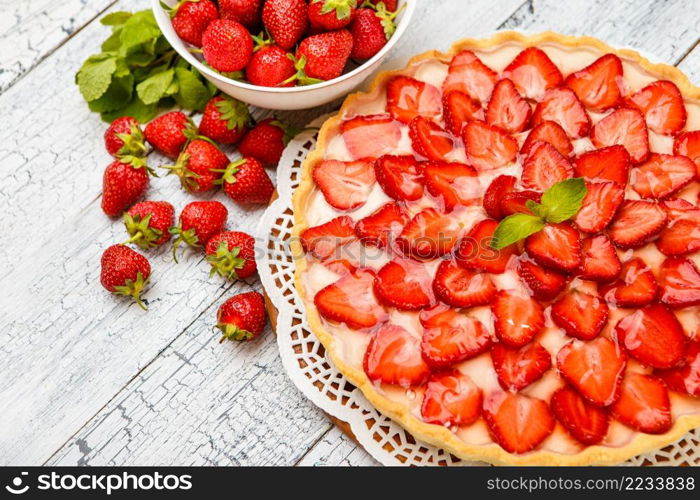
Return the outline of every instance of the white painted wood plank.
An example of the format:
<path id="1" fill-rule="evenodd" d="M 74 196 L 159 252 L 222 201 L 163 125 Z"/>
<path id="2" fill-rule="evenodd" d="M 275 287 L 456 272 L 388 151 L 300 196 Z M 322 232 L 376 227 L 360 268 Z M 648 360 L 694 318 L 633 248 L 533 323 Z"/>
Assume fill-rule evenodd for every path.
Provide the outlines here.
<path id="1" fill-rule="evenodd" d="M 296 465 L 301 466 L 376 466 L 380 464 L 369 455 L 365 450 L 346 435 L 337 427 L 332 427 L 316 444 Z"/>
<path id="2" fill-rule="evenodd" d="M 683 59 L 678 66 L 688 77 L 694 85 L 700 86 L 700 45 L 696 45 Z"/>

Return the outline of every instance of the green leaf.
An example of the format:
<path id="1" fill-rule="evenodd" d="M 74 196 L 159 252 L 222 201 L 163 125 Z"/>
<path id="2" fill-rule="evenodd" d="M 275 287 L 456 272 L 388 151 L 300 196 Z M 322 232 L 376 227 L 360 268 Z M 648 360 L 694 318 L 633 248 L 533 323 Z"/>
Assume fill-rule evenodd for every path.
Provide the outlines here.
<path id="1" fill-rule="evenodd" d="M 158 109 L 156 104 L 152 104 L 148 105 L 143 103 L 137 96 L 134 96 L 130 102 L 125 106 L 115 111 L 111 112 L 102 113 L 101 117 L 104 121 L 111 122 L 120 117 L 125 116 L 132 116 L 142 123 L 147 123 L 155 117 Z"/>
<path id="2" fill-rule="evenodd" d="M 106 15 L 100 20 L 101 24 L 108 26 L 116 26 L 124 24 L 128 19 L 132 17 L 132 13 L 124 11 L 117 11 Z"/>
<path id="3" fill-rule="evenodd" d="M 197 73 L 179 67 L 175 69 L 179 90 L 174 97 L 180 106 L 186 109 L 202 111 L 210 97 L 210 92 L 202 82 Z"/>
<path id="4" fill-rule="evenodd" d="M 587 192 L 586 184 L 583 178 L 572 178 L 556 183 L 543 194 L 541 204 L 546 211 L 545 217 L 548 222 L 557 223 L 567 220 L 574 216 L 580 209 L 584 198 Z"/>
<path id="5" fill-rule="evenodd" d="M 106 92 L 110 85 L 113 75 L 117 68 L 116 57 L 106 54 L 99 54 L 88 58 L 84 63 L 76 76 L 76 81 L 82 94 L 86 101 L 90 102 L 99 98 Z"/>
<path id="6" fill-rule="evenodd" d="M 102 43 L 101 48 L 102 52 L 114 52 L 118 51 L 121 46 L 121 41 L 120 37 L 121 27 L 116 27 L 110 36 Z"/>
<path id="7" fill-rule="evenodd" d="M 165 94 L 172 82 L 174 77 L 174 70 L 171 69 L 163 72 L 154 74 L 136 86 L 136 90 L 139 97 L 144 104 L 156 104 Z"/>
<path id="8" fill-rule="evenodd" d="M 131 47 L 145 43 L 162 35 L 151 10 L 145 10 L 133 14 L 124 24 L 120 34 L 121 43 L 125 47 Z"/>
<path id="9" fill-rule="evenodd" d="M 128 75 L 113 79 L 107 91 L 98 99 L 88 103 L 90 110 L 94 112 L 102 112 L 115 111 L 121 108 L 131 100 L 133 92 L 133 75 L 127 74 Z"/>
<path id="10" fill-rule="evenodd" d="M 125 58 L 126 63 L 130 66 L 145 67 L 155 61 L 157 55 L 144 52 L 138 52 L 127 55 Z"/>
<path id="11" fill-rule="evenodd" d="M 545 207 L 538 203 L 533 200 L 527 200 L 525 204 L 527 209 L 529 209 L 533 214 L 543 218 L 545 218 L 547 214 L 547 211 Z"/>
<path id="12" fill-rule="evenodd" d="M 542 218 L 534 215 L 518 213 L 509 216 L 505 218 L 500 222 L 495 231 L 491 243 L 491 247 L 495 249 L 501 249 L 519 241 L 543 229 L 545 224 Z"/>

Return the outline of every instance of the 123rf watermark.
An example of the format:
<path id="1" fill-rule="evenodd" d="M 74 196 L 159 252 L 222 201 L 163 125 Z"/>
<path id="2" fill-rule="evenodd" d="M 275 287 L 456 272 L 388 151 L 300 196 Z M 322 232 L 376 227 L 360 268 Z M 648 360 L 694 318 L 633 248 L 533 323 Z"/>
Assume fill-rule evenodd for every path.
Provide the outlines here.
<path id="1" fill-rule="evenodd" d="M 502 478 L 491 478 L 487 480 L 486 486 L 488 490 L 497 491 L 516 491 L 532 493 L 544 491 L 570 490 L 583 491 L 617 491 L 621 492 L 630 491 L 694 491 L 696 486 L 695 477 L 679 476 L 661 476 L 651 477 L 624 475 L 618 478 L 585 479 L 560 477 L 556 478 L 534 477 Z"/>

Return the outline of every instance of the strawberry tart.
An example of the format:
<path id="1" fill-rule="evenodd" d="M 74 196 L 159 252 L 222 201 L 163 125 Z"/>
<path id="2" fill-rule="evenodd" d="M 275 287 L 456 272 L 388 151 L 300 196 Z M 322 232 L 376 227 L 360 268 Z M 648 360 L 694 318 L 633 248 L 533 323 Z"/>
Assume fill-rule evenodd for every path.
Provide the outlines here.
<path id="1" fill-rule="evenodd" d="M 338 114 L 324 124 L 315 150 L 306 159 L 294 198 L 296 287 L 306 307 L 309 325 L 341 372 L 379 409 L 419 438 L 463 458 L 499 464 L 561 465 L 612 464 L 672 443 L 700 424 L 700 91 L 675 67 L 652 63 L 632 51 L 614 49 L 597 40 L 545 33 L 531 37 L 505 31 L 487 40 L 461 40 L 446 54 L 433 51 L 413 58 L 404 70 L 379 74 L 369 92 L 349 96 Z"/>

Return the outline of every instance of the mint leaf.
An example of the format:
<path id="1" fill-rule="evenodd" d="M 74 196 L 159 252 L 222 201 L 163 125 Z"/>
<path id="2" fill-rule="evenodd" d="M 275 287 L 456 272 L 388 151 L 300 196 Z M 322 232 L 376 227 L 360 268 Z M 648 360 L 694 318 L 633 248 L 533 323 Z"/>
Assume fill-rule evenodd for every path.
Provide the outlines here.
<path id="1" fill-rule="evenodd" d="M 586 184 L 583 178 L 572 178 L 556 183 L 543 194 L 541 204 L 546 212 L 542 215 L 548 222 L 557 223 L 567 220 L 574 216 L 580 209 L 584 198 L 587 192 Z"/>
<path id="2" fill-rule="evenodd" d="M 151 10 L 145 10 L 133 14 L 124 24 L 120 34 L 120 39 L 124 47 L 131 47 L 145 43 L 162 35 Z"/>
<path id="3" fill-rule="evenodd" d="M 82 94 L 86 101 L 92 101 L 97 99 L 103 95 L 109 87 L 113 75 L 117 68 L 116 58 L 106 54 L 101 54 L 96 56 L 92 56 L 86 60 L 76 76 L 76 81 Z"/>
<path id="4" fill-rule="evenodd" d="M 530 210 L 533 214 L 543 218 L 545 218 L 547 214 L 546 208 L 542 205 L 538 203 L 533 200 L 526 200 L 526 208 Z"/>
<path id="5" fill-rule="evenodd" d="M 123 107 L 115 111 L 107 112 L 101 114 L 102 119 L 108 122 L 111 122 L 120 117 L 125 116 L 132 116 L 142 123 L 147 123 L 155 117 L 158 109 L 156 104 L 145 105 L 137 96 L 134 96 L 130 102 Z"/>
<path id="6" fill-rule="evenodd" d="M 202 82 L 197 74 L 180 67 L 177 67 L 175 72 L 179 86 L 179 91 L 174 97 L 179 105 L 184 108 L 202 111 L 210 97 L 210 92 Z"/>
<path id="7" fill-rule="evenodd" d="M 131 100 L 133 91 L 133 76 L 129 73 L 124 76 L 113 79 L 107 91 L 98 99 L 88 103 L 90 110 L 94 112 L 105 112 L 118 110 Z"/>
<path id="8" fill-rule="evenodd" d="M 534 215 L 518 213 L 504 218 L 497 227 L 490 245 L 493 249 L 501 249 L 519 241 L 543 229 L 545 224 L 542 218 Z"/>
<path id="9" fill-rule="evenodd" d="M 128 19 L 132 17 L 132 13 L 124 11 L 118 11 L 105 15 L 100 21 L 102 25 L 109 26 L 115 26 L 124 24 Z"/>
<path id="10" fill-rule="evenodd" d="M 172 82 L 175 74 L 173 69 L 171 69 L 166 71 L 154 74 L 136 86 L 136 90 L 139 97 L 144 104 L 153 104 L 158 102 L 165 94 Z"/>

